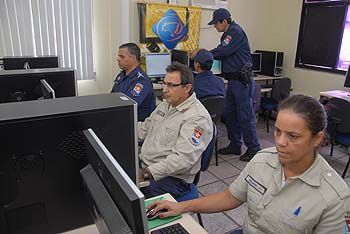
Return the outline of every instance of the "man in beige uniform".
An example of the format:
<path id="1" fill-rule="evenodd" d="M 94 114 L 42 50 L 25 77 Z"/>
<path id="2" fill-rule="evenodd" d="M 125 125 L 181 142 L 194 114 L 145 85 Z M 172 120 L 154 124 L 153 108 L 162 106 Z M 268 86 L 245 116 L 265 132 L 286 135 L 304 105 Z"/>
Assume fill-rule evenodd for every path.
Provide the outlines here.
<path id="1" fill-rule="evenodd" d="M 259 152 L 247 166 L 236 180 L 230 185 L 229 189 L 233 196 L 243 202 L 247 202 L 248 208 L 248 216 L 245 221 L 243 230 L 249 233 L 344 233 L 345 220 L 344 215 L 350 210 L 350 195 L 349 188 L 336 172 L 329 165 L 321 155 L 317 155 L 312 166 L 300 176 L 288 178 L 285 182 L 282 167 L 278 159 L 276 148 L 274 147 Z"/>
<path id="2" fill-rule="evenodd" d="M 196 174 L 200 168 L 201 155 L 208 145 L 212 138 L 213 127 L 210 115 L 193 93 L 193 76 L 191 70 L 187 67 L 178 63 L 174 63 L 166 68 L 167 73 L 164 80 L 163 85 L 164 102 L 158 105 L 149 118 L 144 121 L 138 123 L 138 135 L 139 139 L 144 140 L 141 150 L 140 157 L 143 168 L 140 173 L 140 181 L 145 180 L 150 180 L 150 186 L 141 189 L 147 198 L 168 192 L 177 198 L 190 190 L 190 185 L 193 181 Z"/>

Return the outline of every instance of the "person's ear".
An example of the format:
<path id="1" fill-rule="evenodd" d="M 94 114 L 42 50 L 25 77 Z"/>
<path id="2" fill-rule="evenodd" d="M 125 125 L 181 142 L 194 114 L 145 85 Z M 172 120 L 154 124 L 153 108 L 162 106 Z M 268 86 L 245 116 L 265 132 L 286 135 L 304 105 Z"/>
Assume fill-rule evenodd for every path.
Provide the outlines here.
<path id="1" fill-rule="evenodd" d="M 186 93 L 190 93 L 190 92 L 192 89 L 192 84 L 186 84 L 185 87 L 185 91 Z"/>
<path id="2" fill-rule="evenodd" d="M 325 136 L 324 137 L 324 132 L 322 131 L 318 132 L 314 137 L 314 147 L 318 147 L 321 143 L 323 139 Z"/>

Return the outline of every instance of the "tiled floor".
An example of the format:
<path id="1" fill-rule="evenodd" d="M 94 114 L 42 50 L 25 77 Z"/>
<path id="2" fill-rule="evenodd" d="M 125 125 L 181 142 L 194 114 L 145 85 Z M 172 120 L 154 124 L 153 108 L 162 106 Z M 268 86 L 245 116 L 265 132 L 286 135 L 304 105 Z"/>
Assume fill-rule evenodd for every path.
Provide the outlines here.
<path id="1" fill-rule="evenodd" d="M 201 195 L 204 196 L 215 192 L 222 191 L 232 183 L 247 163 L 240 161 L 238 156 L 228 155 L 227 156 L 219 155 L 219 165 L 215 166 L 215 155 L 208 170 L 201 174 L 201 177 L 198 185 L 198 189 Z M 226 233 L 239 227 L 243 224 L 244 219 L 247 214 L 247 209 L 245 203 L 242 206 L 230 211 L 212 214 L 202 214 L 202 217 L 205 229 L 211 234 L 218 233 Z M 343 148 L 336 147 L 332 157 L 329 156 L 330 149 L 329 147 L 325 147 L 320 150 L 320 152 L 337 172 L 341 174 L 344 169 L 349 156 L 349 153 Z M 266 124 L 261 119 L 257 125 L 257 132 L 262 149 L 274 146 L 273 129 L 273 121 L 270 121 L 270 133 L 266 133 Z M 223 124 L 218 123 L 219 136 L 218 140 L 219 148 L 225 147 L 228 143 L 226 129 Z M 345 179 L 349 186 L 350 184 L 350 171 Z M 193 214 L 192 216 L 197 219 L 197 215 Z M 246 148 L 242 148 L 242 152 L 244 152 Z"/>

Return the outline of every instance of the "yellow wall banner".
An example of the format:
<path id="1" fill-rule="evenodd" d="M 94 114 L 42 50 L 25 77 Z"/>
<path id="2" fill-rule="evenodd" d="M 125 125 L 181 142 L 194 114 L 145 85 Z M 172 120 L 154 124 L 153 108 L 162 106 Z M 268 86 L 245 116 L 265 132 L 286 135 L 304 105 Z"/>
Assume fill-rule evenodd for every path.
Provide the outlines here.
<path id="1" fill-rule="evenodd" d="M 192 51 L 199 48 L 199 37 L 201 13 L 201 8 L 199 7 L 182 6 L 156 3 L 138 3 L 138 7 L 140 20 L 140 47 L 143 52 L 153 52 L 151 53 L 167 52 L 173 49 L 177 49 L 187 51 Z"/>

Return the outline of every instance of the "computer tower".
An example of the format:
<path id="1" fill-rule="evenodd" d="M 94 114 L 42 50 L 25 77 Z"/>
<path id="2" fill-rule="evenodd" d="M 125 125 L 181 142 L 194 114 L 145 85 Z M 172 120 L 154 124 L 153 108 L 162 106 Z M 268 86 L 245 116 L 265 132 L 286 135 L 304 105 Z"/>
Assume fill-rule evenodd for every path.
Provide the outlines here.
<path id="1" fill-rule="evenodd" d="M 270 76 L 281 76 L 282 74 L 283 61 L 283 57 L 284 53 L 283 52 L 271 51 L 260 50 L 256 50 L 255 53 L 261 53 L 262 55 L 261 67 L 261 71 L 257 73 L 260 74 Z"/>

